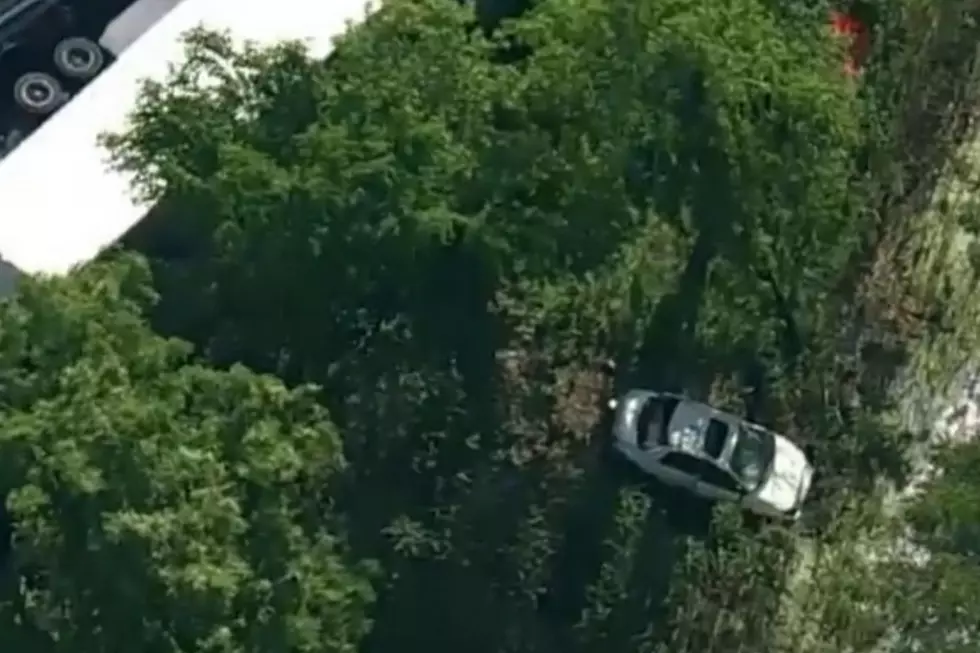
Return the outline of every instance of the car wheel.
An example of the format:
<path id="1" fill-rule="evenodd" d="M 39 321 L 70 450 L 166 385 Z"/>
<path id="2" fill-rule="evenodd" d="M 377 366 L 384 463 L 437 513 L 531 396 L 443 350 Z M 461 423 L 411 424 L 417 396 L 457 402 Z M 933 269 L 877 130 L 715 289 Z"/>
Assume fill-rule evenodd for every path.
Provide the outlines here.
<path id="1" fill-rule="evenodd" d="M 57 44 L 54 50 L 54 63 L 58 71 L 66 77 L 77 80 L 86 81 L 96 77 L 105 64 L 105 56 L 101 47 L 96 43 L 84 37 L 72 37 L 63 40 Z"/>
<path id="2" fill-rule="evenodd" d="M 56 78 L 43 72 L 27 72 L 15 81 L 13 88 L 14 99 L 17 105 L 29 113 L 36 115 L 44 115 L 52 113 L 63 103 L 65 95 L 63 88 Z"/>
<path id="3" fill-rule="evenodd" d="M 7 134 L 0 139 L 0 158 L 1 158 L 12 152 L 14 148 L 22 142 L 26 136 L 23 132 L 17 129 L 11 129 Z"/>

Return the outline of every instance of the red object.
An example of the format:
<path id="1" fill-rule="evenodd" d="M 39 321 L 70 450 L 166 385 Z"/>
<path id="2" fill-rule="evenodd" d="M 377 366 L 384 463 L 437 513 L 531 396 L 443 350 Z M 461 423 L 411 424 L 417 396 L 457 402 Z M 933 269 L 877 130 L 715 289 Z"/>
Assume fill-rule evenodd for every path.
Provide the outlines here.
<path id="1" fill-rule="evenodd" d="M 838 35 L 849 40 L 849 52 L 844 66 L 845 72 L 849 75 L 857 75 L 870 52 L 870 37 L 868 29 L 864 23 L 851 15 L 837 11 L 831 11 L 831 28 Z"/>

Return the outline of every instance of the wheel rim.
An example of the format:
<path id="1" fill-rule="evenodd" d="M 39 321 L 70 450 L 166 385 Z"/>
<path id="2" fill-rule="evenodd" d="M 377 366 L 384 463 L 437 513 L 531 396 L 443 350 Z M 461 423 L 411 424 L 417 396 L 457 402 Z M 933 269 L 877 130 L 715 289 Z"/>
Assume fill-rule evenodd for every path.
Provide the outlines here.
<path id="1" fill-rule="evenodd" d="M 90 50 L 76 47 L 66 49 L 64 59 L 67 66 L 72 69 L 78 71 L 88 71 L 93 65 L 94 57 Z"/>
<path id="2" fill-rule="evenodd" d="M 24 85 L 21 95 L 21 98 L 25 103 L 34 108 L 41 108 L 45 107 L 51 103 L 55 95 L 55 90 L 47 82 L 40 80 L 31 80 Z"/>
<path id="3" fill-rule="evenodd" d="M 97 45 L 82 38 L 72 38 L 61 42 L 55 49 L 55 62 L 60 71 L 65 75 L 75 78 L 86 79 L 94 76 L 102 66 L 103 60 L 101 53 Z"/>
<path id="4" fill-rule="evenodd" d="M 52 95 L 51 89 L 45 85 L 36 83 L 28 86 L 25 90 L 27 96 L 32 103 L 36 105 L 45 105 Z"/>
<path id="5" fill-rule="evenodd" d="M 24 75 L 15 82 L 13 90 L 13 99 L 20 108 L 34 114 L 47 114 L 57 109 L 62 100 L 62 89 L 56 79 L 44 73 L 32 72 Z"/>

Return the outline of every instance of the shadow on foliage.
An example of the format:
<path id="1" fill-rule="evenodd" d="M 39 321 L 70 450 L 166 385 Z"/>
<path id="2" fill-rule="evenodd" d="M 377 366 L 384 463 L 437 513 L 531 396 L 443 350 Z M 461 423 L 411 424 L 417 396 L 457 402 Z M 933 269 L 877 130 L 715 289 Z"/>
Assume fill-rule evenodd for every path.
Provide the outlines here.
<path id="1" fill-rule="evenodd" d="M 710 263 L 715 253 L 715 246 L 711 236 L 703 235 L 698 237 L 675 290 L 663 298 L 656 309 L 638 355 L 638 365 L 631 373 L 631 383 L 657 389 L 682 392 L 690 379 L 690 364 L 696 349 L 696 338 L 694 332 L 703 298 Z"/>

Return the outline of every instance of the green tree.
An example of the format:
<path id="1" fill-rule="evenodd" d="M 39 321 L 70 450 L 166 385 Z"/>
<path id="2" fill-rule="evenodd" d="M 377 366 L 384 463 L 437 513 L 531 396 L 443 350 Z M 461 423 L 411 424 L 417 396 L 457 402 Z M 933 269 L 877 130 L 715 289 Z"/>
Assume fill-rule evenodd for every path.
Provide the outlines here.
<path id="1" fill-rule="evenodd" d="M 349 563 L 338 521 L 324 508 L 323 487 L 344 465 L 338 433 L 309 387 L 290 390 L 274 378 L 257 375 L 239 366 L 222 372 L 191 362 L 187 344 L 153 335 L 143 317 L 155 300 L 146 264 L 130 256 L 80 269 L 67 280 L 26 279 L 17 294 L 0 304 L 0 484 L 14 535 L 0 586 L 0 637 L 10 648 L 35 651 L 112 651 L 131 646 L 153 652 L 352 652 L 369 625 L 365 613 L 373 598 L 366 566 Z"/>
<path id="2" fill-rule="evenodd" d="M 644 557 L 676 534 L 658 516 L 669 499 L 646 501 L 597 455 L 604 437 L 599 408 L 608 384 L 589 366 L 596 358 L 617 357 L 633 384 L 678 386 L 705 396 L 719 377 L 770 395 L 753 417 L 832 447 L 823 471 L 873 483 L 884 464 L 904 453 L 879 413 L 827 392 L 839 384 L 850 322 L 843 325 L 878 226 L 874 189 L 864 183 L 870 105 L 866 91 L 845 78 L 822 15 L 761 0 L 630 2 L 623 0 L 545 0 L 491 33 L 477 29 L 473 13 L 449 0 L 394 0 L 343 39 L 329 62 L 312 61 L 298 45 L 239 50 L 218 35 L 196 34 L 187 64 L 163 83 L 148 84 L 132 130 L 111 139 L 119 166 L 137 173 L 140 191 L 162 202 L 160 219 L 128 242 L 152 257 L 163 298 L 154 325 L 192 340 L 214 364 L 242 362 L 292 381 L 323 383 L 353 465 L 337 498 L 365 550 L 383 557 L 389 580 L 366 648 L 487 651 L 586 650 L 629 645 L 650 628 Z M 686 582 L 706 590 L 670 613 L 693 615 L 689 629 L 656 633 L 643 641 L 748 650 L 771 634 L 783 565 L 761 570 L 747 565 L 779 558 L 785 551 L 751 540 L 743 548 L 703 546 L 727 557 L 700 565 Z M 745 623 L 728 619 L 734 586 Z M 203 52 L 217 51 L 236 73 L 230 76 Z"/>
<path id="3" fill-rule="evenodd" d="M 934 459 L 933 475 L 910 501 L 907 510 L 907 519 L 911 529 L 909 547 L 910 553 L 901 568 L 902 589 L 912 599 L 901 623 L 902 643 L 910 650 L 928 649 L 947 653 L 964 653 L 975 648 L 980 622 L 975 599 L 980 589 L 980 538 L 980 479 L 976 476 L 980 462 L 980 444 L 973 438 L 965 442 L 954 442 L 939 447 Z"/>
<path id="4" fill-rule="evenodd" d="M 307 60 L 298 47 L 237 51 L 220 37 L 197 35 L 188 65 L 163 84 L 148 84 L 132 131 L 112 140 L 120 166 L 140 173 L 142 191 L 158 199 L 167 188 L 166 231 L 182 253 L 162 282 L 178 284 L 180 301 L 165 313 L 222 359 L 247 359 L 298 378 L 321 375 L 356 341 L 393 316 L 410 316 L 415 340 L 470 348 L 489 327 L 478 320 L 503 280 L 546 278 L 595 270 L 644 222 L 649 211 L 701 236 L 690 265 L 692 282 L 720 246 L 748 273 L 765 275 L 757 289 L 796 312 L 803 293 L 817 303 L 824 288 L 866 225 L 843 212 L 856 133 L 856 106 L 851 90 L 834 74 L 833 50 L 812 24 L 800 40 L 755 0 L 730 0 L 707 10 L 685 0 L 647 8 L 624 2 L 545 2 L 489 39 L 468 29 L 473 15 L 449 0 L 393 3 L 347 37 L 328 64 Z M 231 80 L 201 50 L 217 50 L 239 73 Z M 197 82 L 202 73 L 224 81 L 201 89 Z M 503 65 L 513 51 L 527 52 L 519 65 Z M 683 293 L 697 295 L 696 284 L 688 283 Z"/>

